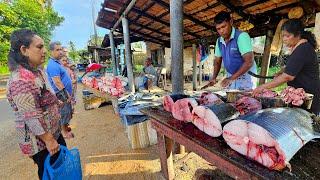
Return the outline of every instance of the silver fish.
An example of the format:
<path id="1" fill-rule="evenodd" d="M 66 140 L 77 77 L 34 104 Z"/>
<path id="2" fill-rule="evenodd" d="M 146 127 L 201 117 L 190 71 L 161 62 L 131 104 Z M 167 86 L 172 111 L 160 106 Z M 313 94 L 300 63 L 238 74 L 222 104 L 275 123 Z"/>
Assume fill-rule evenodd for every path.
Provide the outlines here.
<path id="1" fill-rule="evenodd" d="M 275 167 L 269 166 L 270 169 L 275 169 L 280 170 L 286 166 L 291 168 L 289 162 L 292 157 L 307 143 L 311 140 L 316 138 L 320 138 L 319 133 L 315 132 L 313 128 L 313 120 L 310 113 L 302 109 L 296 108 L 271 108 L 267 109 L 260 110 L 253 114 L 247 115 L 240 118 L 241 120 L 232 121 L 224 127 L 224 137 L 227 143 L 232 147 L 232 144 L 230 144 L 230 140 L 226 140 L 231 137 L 226 134 L 231 133 L 237 133 L 236 130 L 231 129 L 240 125 L 244 121 L 248 123 L 247 128 L 251 122 L 261 127 L 268 132 L 271 137 L 275 142 L 277 151 L 278 154 L 283 156 L 284 160 L 282 166 Z M 261 145 L 263 150 L 265 147 L 269 148 L 271 147 L 263 146 L 266 144 L 255 144 L 257 145 Z M 263 138 L 264 134 L 262 132 L 259 138 Z M 240 152 L 242 148 L 238 148 L 236 151 Z M 247 152 L 251 151 L 248 145 L 248 149 Z M 248 154 L 244 154 L 242 150 L 242 154 L 249 156 Z M 249 137 L 248 136 L 247 141 L 251 138 Z M 263 159 L 261 164 L 265 165 L 267 164 L 263 164 Z M 252 139 L 250 140 L 256 141 Z M 256 160 L 260 158 L 254 159 Z"/>

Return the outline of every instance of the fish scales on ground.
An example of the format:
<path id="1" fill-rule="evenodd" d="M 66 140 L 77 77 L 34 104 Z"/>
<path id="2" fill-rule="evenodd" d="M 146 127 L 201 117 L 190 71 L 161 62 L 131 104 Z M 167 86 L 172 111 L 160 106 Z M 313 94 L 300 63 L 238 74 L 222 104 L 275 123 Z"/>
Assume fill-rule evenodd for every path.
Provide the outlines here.
<path id="1" fill-rule="evenodd" d="M 269 169 L 280 170 L 284 169 L 287 165 L 290 168 L 289 160 L 307 143 L 314 138 L 319 138 L 319 134 L 315 132 L 312 125 L 313 121 L 309 113 L 303 109 L 293 108 L 270 108 L 268 109 L 261 110 L 256 113 L 241 117 L 239 120 L 234 120 L 226 124 L 223 129 L 223 137 L 229 146 L 236 151 L 252 159 L 269 168 Z"/>

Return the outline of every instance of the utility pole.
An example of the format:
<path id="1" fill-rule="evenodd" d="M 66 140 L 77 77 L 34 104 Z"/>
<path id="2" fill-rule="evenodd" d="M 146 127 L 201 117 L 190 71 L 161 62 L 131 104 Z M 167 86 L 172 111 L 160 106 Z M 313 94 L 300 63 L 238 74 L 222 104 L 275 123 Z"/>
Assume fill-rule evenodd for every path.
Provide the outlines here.
<path id="1" fill-rule="evenodd" d="M 95 4 L 95 0 L 93 0 L 91 1 L 92 9 L 92 20 L 94 32 L 94 47 L 95 45 L 93 57 L 95 62 L 98 63 L 99 61 L 97 51 L 98 44 L 97 39 L 97 30 L 95 20 L 95 10 L 94 6 Z"/>

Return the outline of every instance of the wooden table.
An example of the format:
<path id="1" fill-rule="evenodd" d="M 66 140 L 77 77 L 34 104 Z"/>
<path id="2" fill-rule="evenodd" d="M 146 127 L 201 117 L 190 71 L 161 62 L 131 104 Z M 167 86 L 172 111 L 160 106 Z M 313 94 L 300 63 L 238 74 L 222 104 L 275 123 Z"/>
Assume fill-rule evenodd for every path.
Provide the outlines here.
<path id="1" fill-rule="evenodd" d="M 236 179 L 320 179 L 320 142 L 310 142 L 299 151 L 290 162 L 292 169 L 291 173 L 288 168 L 281 172 L 276 171 L 272 171 L 252 160 L 250 160 L 233 150 L 226 144 L 222 137 L 214 138 L 207 135 L 198 129 L 191 123 L 185 123 L 177 120 L 172 117 L 171 113 L 164 111 L 162 107 L 157 108 L 145 108 L 140 111 L 149 116 L 150 116 L 153 128 L 157 131 L 158 145 L 160 157 L 162 173 L 164 174 L 165 178 L 170 180 L 174 178 L 174 173 L 172 157 L 173 153 L 172 154 L 173 141 L 185 146 L 188 149 L 199 155 L 228 175 Z"/>

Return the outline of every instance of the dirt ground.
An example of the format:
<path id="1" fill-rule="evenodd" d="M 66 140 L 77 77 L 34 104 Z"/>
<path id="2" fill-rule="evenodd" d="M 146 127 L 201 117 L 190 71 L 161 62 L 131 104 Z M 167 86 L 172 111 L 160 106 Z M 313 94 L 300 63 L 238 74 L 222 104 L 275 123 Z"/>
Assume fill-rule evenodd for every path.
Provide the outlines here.
<path id="1" fill-rule="evenodd" d="M 67 140 L 67 144 L 69 148 L 76 147 L 80 150 L 84 180 L 85 179 L 138 180 L 144 179 L 147 180 L 153 180 L 164 179 L 160 171 L 160 162 L 156 145 L 145 149 L 133 150 L 130 148 L 128 139 L 125 132 L 125 128 L 121 123 L 119 117 L 114 114 L 111 105 L 88 111 L 84 110 L 81 95 L 81 84 L 78 91 L 78 102 L 76 108 L 76 113 L 71 121 L 71 125 L 75 134 L 75 138 L 71 140 Z M 15 132 L 13 119 L 8 120 L 2 120 L 0 124 L 0 153 L 2 157 L 0 159 L 0 179 L 37 179 L 36 166 L 31 159 L 22 156 L 15 140 Z M 190 153 L 183 155 L 177 155 L 174 157 L 175 165 L 175 179 L 180 180 L 197 179 L 202 173 L 214 175 L 210 179 L 230 179 L 224 175 L 213 166 L 195 154 Z M 185 161 L 179 160 L 186 155 Z"/>

